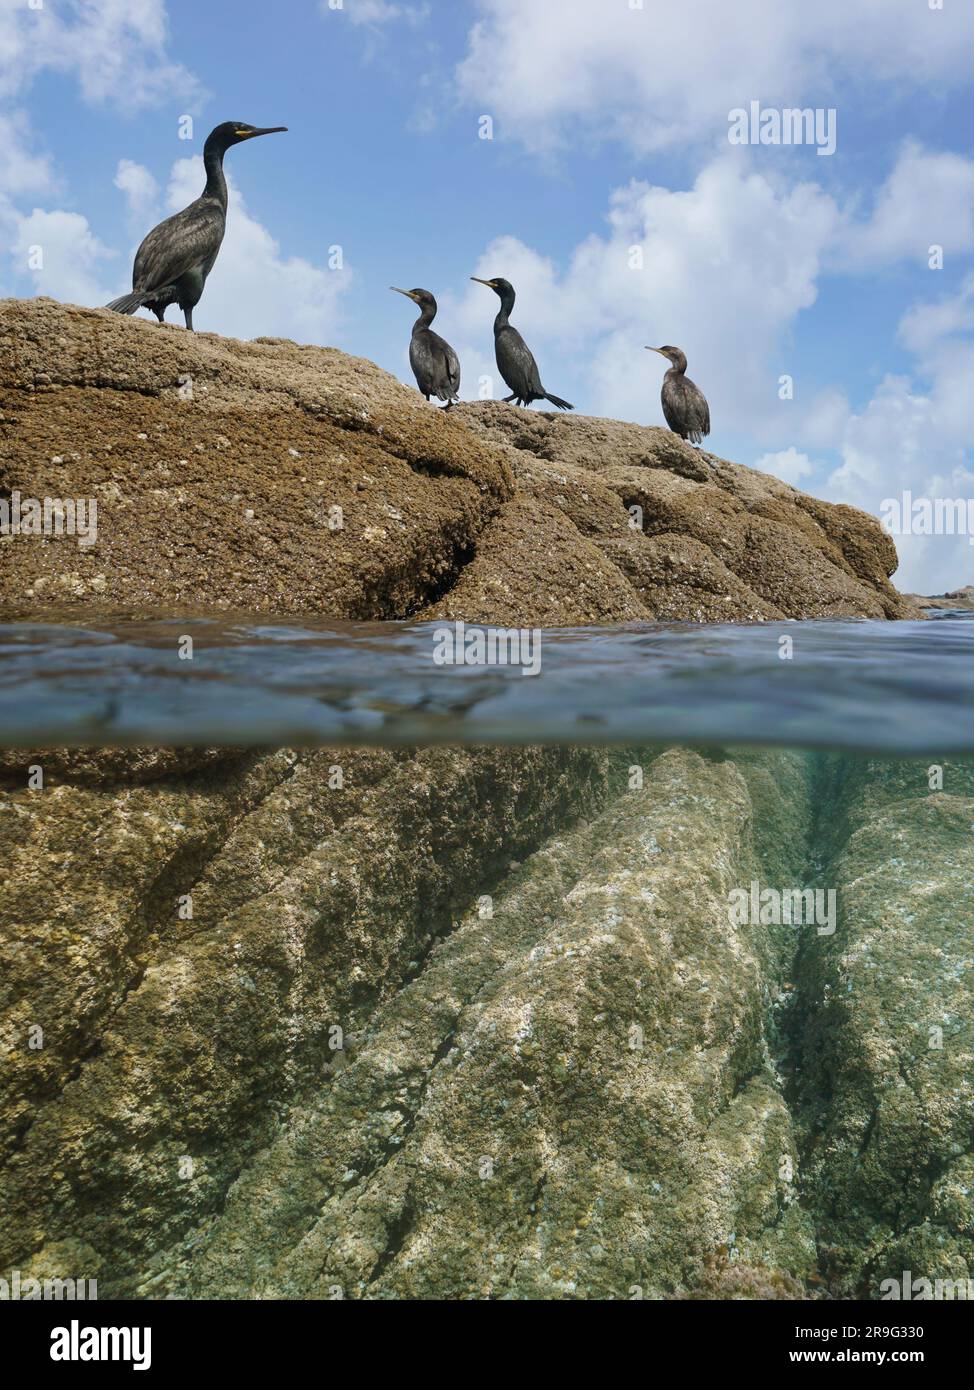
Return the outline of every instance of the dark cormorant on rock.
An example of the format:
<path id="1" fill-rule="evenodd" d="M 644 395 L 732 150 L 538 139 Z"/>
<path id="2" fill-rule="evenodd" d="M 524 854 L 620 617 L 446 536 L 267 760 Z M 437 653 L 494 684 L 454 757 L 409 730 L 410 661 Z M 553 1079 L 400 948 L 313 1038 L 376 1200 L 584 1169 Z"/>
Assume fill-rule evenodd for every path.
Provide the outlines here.
<path id="1" fill-rule="evenodd" d="M 493 289 L 501 299 L 501 307 L 494 324 L 496 362 L 502 377 L 513 393 L 504 399 L 509 402 L 516 400 L 518 405 L 529 405 L 536 400 L 546 400 L 562 410 L 575 409 L 570 403 L 546 391 L 541 381 L 536 361 L 519 332 L 510 325 L 509 318 L 515 302 L 515 289 L 505 278 L 486 279 L 470 278 Z"/>
<path id="2" fill-rule="evenodd" d="M 205 283 L 218 255 L 225 232 L 228 196 L 223 167 L 224 154 L 232 145 L 267 134 L 286 131 L 286 127 L 256 128 L 245 123 L 230 121 L 217 126 L 209 135 L 204 146 L 204 162 L 207 178 L 203 194 L 185 209 L 161 222 L 144 239 L 136 255 L 133 271 L 133 291 L 105 306 L 119 313 L 131 314 L 141 307 L 149 308 L 163 323 L 166 307 L 175 302 L 184 311 L 187 329 L 193 330 L 192 312 L 202 295 Z"/>
<path id="3" fill-rule="evenodd" d="M 710 433 L 710 414 L 708 402 L 700 389 L 686 376 L 687 358 L 681 349 L 669 345 L 657 348 L 649 347 L 645 349 L 660 353 L 673 364 L 665 374 L 661 394 L 662 407 L 665 418 L 670 429 L 691 443 L 698 444 Z"/>
<path id="4" fill-rule="evenodd" d="M 428 402 L 432 394 L 447 404 L 447 409 L 459 398 L 460 376 L 460 364 L 456 352 L 442 337 L 433 331 L 430 326 L 437 313 L 437 304 L 433 295 L 425 289 L 404 290 L 392 287 L 394 291 L 413 300 L 421 309 L 420 317 L 413 326 L 409 352 L 409 359 L 420 390 Z"/>

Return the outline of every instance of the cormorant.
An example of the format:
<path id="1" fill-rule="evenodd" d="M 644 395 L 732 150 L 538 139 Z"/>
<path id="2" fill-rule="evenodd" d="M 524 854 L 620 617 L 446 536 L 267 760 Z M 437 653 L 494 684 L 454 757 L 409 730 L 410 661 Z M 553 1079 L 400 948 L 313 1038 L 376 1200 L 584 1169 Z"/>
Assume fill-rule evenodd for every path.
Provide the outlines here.
<path id="1" fill-rule="evenodd" d="M 662 408 L 668 427 L 686 440 L 698 445 L 710 432 L 710 414 L 708 402 L 699 387 L 685 375 L 687 364 L 686 356 L 681 349 L 668 345 L 658 348 L 649 347 L 645 349 L 657 352 L 665 357 L 673 364 L 665 374 L 661 394 Z"/>
<path id="2" fill-rule="evenodd" d="M 573 410 L 573 406 L 565 400 L 547 392 L 542 384 L 535 359 L 519 332 L 510 325 L 509 318 L 515 302 L 515 289 L 505 278 L 486 279 L 470 278 L 493 289 L 501 299 L 501 307 L 494 324 L 496 362 L 502 377 L 513 393 L 504 399 L 508 402 L 516 400 L 518 405 L 529 405 L 536 400 L 546 400 L 562 410 Z"/>
<path id="3" fill-rule="evenodd" d="M 409 352 L 409 359 L 420 390 L 428 402 L 432 394 L 447 404 L 447 409 L 459 398 L 460 376 L 460 364 L 456 352 L 443 338 L 433 331 L 430 326 L 437 313 L 437 304 L 433 294 L 424 289 L 403 290 L 391 286 L 394 291 L 413 300 L 421 309 L 420 317 L 413 326 Z"/>
<path id="4" fill-rule="evenodd" d="M 218 126 L 209 134 L 204 147 L 204 162 L 207 178 L 202 195 L 182 211 L 164 220 L 145 237 L 136 255 L 133 270 L 133 291 L 105 306 L 119 313 L 131 314 L 141 307 L 150 308 L 163 323 L 166 307 L 175 302 L 184 311 L 187 330 L 193 331 L 192 310 L 200 300 L 206 280 L 216 260 L 225 233 L 228 195 L 223 168 L 224 155 L 231 146 L 266 134 L 287 131 L 286 127 L 256 128 L 246 123 L 229 121 Z"/>

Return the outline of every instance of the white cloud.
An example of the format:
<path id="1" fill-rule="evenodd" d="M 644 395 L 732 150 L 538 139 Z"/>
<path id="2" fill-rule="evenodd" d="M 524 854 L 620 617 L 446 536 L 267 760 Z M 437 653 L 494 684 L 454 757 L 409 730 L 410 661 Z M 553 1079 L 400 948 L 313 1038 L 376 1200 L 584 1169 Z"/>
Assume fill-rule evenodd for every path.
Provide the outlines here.
<path id="1" fill-rule="evenodd" d="M 118 164 L 114 184 L 125 194 L 129 219 L 134 226 L 143 226 L 152 216 L 159 194 L 158 183 L 147 168 L 129 159 L 121 159 Z"/>
<path id="2" fill-rule="evenodd" d="M 851 267 L 878 265 L 902 259 L 928 264 L 931 247 L 940 246 L 947 255 L 974 250 L 974 161 L 949 152 L 930 152 L 911 139 L 905 143 L 893 169 L 877 195 L 871 217 L 861 223 L 851 225 L 840 253 Z"/>
<path id="3" fill-rule="evenodd" d="M 830 477 L 825 494 L 830 500 L 846 502 L 878 515 L 885 499 L 899 499 L 906 490 L 919 499 L 974 498 L 974 476 L 963 443 L 942 432 L 935 397 L 920 390 L 907 378 L 887 376 L 864 410 L 850 418 L 841 447 L 842 464 Z M 902 589 L 927 593 L 945 592 L 974 580 L 974 551 L 966 536 L 896 535 L 895 540 L 901 563 L 894 582 Z"/>
<path id="4" fill-rule="evenodd" d="M 109 102 L 129 111 L 167 99 L 193 104 L 202 95 L 197 80 L 184 67 L 169 60 L 167 53 L 167 22 L 165 0 L 73 0 L 67 5 L 46 4 L 36 10 L 21 0 L 0 0 L 0 97 L 9 98 L 26 90 L 45 69 L 77 78 L 84 99 L 96 105 Z"/>
<path id="5" fill-rule="evenodd" d="M 482 17 L 471 31 L 467 53 L 457 72 L 460 93 L 529 146 L 540 147 L 583 130 L 620 136 L 643 152 L 691 140 L 726 140 L 728 112 L 755 99 L 772 106 L 836 105 L 833 92 L 844 78 L 895 82 L 902 91 L 927 90 L 969 77 L 969 53 L 974 34 L 974 7 L 950 4 L 938 12 L 915 0 L 817 0 L 817 4 L 769 4 L 767 0 L 684 0 L 669 5 L 646 0 L 641 8 L 581 0 L 478 0 Z"/>
<path id="6" fill-rule="evenodd" d="M 105 282 L 101 278 L 107 262 L 116 254 L 97 239 L 83 216 L 74 212 L 35 210 L 28 215 L 11 214 L 4 218 L 5 227 L 10 238 L 11 260 L 15 272 L 29 276 L 35 294 L 46 295 L 71 303 L 86 304 L 104 303 L 107 296 Z M 38 252 L 41 262 L 31 267 L 30 260 L 38 261 Z"/>
<path id="7" fill-rule="evenodd" d="M 806 454 L 800 452 L 792 446 L 785 450 L 765 454 L 753 464 L 756 469 L 773 475 L 794 486 L 800 485 L 800 480 L 813 474 L 817 467 Z"/>
<path id="8" fill-rule="evenodd" d="M 514 319 L 537 355 L 547 387 L 567 395 L 544 362 L 576 359 L 599 414 L 657 422 L 662 363 L 645 352 L 645 344 L 675 343 L 687 351 L 691 374 L 703 388 L 724 428 L 739 427 L 759 436 L 762 425 L 780 430 L 779 375 L 789 369 L 779 344 L 796 316 L 815 301 L 822 258 L 841 219 L 835 202 L 812 184 L 777 190 L 765 177 L 748 172 L 739 160 L 724 155 L 702 171 L 691 190 L 675 191 L 636 182 L 612 195 L 606 234 L 589 236 L 576 250 L 566 273 L 560 277 L 554 264 L 513 237 L 498 238 L 479 259 L 476 274 L 509 278 L 519 293 Z M 467 337 L 477 343 L 489 331 L 498 301 L 488 289 L 471 284 L 456 311 Z M 641 266 L 633 261 L 633 247 L 641 249 Z"/>
<path id="9" fill-rule="evenodd" d="M 53 188 L 54 179 L 50 158 L 33 150 L 27 117 L 23 111 L 16 110 L 0 115 L 0 197 L 36 196 L 47 193 Z"/>
<path id="10" fill-rule="evenodd" d="M 945 339 L 974 329 L 974 273 L 966 277 L 958 294 L 935 302 L 916 305 L 907 312 L 899 327 L 899 339 L 905 347 L 918 354 L 927 354 Z"/>

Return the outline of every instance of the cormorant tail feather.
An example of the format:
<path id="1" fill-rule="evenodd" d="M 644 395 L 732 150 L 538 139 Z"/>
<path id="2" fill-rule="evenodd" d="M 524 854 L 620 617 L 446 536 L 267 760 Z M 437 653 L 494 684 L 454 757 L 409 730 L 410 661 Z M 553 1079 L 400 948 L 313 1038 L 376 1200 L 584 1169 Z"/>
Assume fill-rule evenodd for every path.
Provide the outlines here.
<path id="1" fill-rule="evenodd" d="M 104 306 L 108 309 L 123 314 L 132 314 L 138 309 L 143 306 L 146 300 L 154 298 L 154 293 L 133 292 L 117 299 Z"/>
<path id="2" fill-rule="evenodd" d="M 547 392 L 543 398 L 558 408 L 564 410 L 573 410 L 574 406 L 565 400 Z"/>

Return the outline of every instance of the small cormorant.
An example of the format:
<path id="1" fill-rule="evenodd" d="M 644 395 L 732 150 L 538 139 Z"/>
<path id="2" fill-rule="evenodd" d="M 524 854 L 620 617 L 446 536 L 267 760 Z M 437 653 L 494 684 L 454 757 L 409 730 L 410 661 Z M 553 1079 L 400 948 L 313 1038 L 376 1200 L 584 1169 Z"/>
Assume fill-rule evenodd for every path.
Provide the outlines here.
<path id="1" fill-rule="evenodd" d="M 529 405 L 536 400 L 546 400 L 560 409 L 569 410 L 575 409 L 569 402 L 546 391 L 541 381 L 536 361 L 519 332 L 510 325 L 509 318 L 515 302 L 515 289 L 505 278 L 486 280 L 470 277 L 475 281 L 493 289 L 501 299 L 501 306 L 494 323 L 496 363 L 502 377 L 513 393 L 504 399 L 508 402 L 516 400 L 518 405 Z"/>
<path id="2" fill-rule="evenodd" d="M 246 123 L 230 121 L 217 126 L 207 138 L 204 148 L 206 183 L 202 195 L 185 209 L 161 222 L 144 239 L 135 257 L 132 293 L 115 300 L 106 307 L 120 313 L 131 314 L 141 307 L 149 308 L 163 323 L 166 309 L 174 301 L 184 311 L 187 330 L 193 331 L 192 310 L 200 300 L 206 280 L 217 258 L 225 232 L 228 196 L 223 164 L 225 152 L 235 144 L 267 134 L 286 131 L 286 127 L 256 128 Z"/>
<path id="3" fill-rule="evenodd" d="M 667 345 L 659 348 L 647 347 L 665 357 L 673 364 L 665 374 L 661 394 L 662 409 L 668 426 L 685 440 L 698 444 L 710 433 L 710 414 L 708 402 L 699 387 L 686 376 L 687 358 L 681 349 Z"/>
<path id="4" fill-rule="evenodd" d="M 413 326 L 409 352 L 409 359 L 420 390 L 428 402 L 432 394 L 447 404 L 447 409 L 459 398 L 460 376 L 460 364 L 456 352 L 442 337 L 433 331 L 430 326 L 437 313 L 437 303 L 431 292 L 420 288 L 406 290 L 390 287 L 395 291 L 413 300 L 420 308 L 421 314 Z"/>

